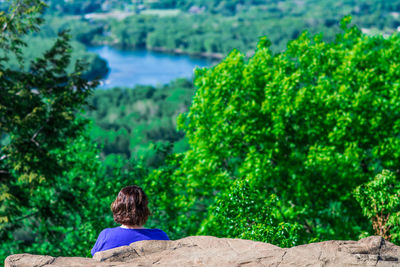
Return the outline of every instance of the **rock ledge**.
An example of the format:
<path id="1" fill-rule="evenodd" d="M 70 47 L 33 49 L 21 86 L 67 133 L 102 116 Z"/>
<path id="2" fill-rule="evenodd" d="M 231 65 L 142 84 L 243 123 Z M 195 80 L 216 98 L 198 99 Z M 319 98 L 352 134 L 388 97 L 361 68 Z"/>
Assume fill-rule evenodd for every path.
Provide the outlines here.
<path id="1" fill-rule="evenodd" d="M 248 267 L 253 266 L 338 266 L 400 266 L 400 247 L 389 242 L 378 236 L 373 236 L 356 241 L 330 241 L 308 244 L 290 248 L 282 248 L 266 243 L 238 239 L 220 238 L 208 236 L 193 236 L 174 241 L 145 241 L 135 242 L 130 245 L 96 253 L 93 259 L 76 257 L 56 257 L 26 254 L 17 254 L 6 257 L 5 267 L 71 267 L 96 266 L 107 267 L 116 266 L 120 267 L 135 266 L 150 266 L 154 265 L 163 266 L 244 266 Z"/>

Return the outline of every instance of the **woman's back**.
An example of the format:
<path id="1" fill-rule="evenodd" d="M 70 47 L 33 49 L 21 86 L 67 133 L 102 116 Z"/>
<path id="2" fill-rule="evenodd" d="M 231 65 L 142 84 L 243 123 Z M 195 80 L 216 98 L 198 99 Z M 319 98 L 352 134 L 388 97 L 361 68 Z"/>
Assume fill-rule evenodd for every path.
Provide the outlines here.
<path id="1" fill-rule="evenodd" d="M 127 245 L 137 241 L 148 240 L 169 240 L 169 239 L 166 233 L 159 229 L 148 229 L 144 228 L 138 229 L 132 229 L 120 227 L 116 227 L 114 228 L 107 228 L 102 231 L 99 235 L 97 240 L 91 252 L 92 256 L 97 252 L 114 248 Z"/>

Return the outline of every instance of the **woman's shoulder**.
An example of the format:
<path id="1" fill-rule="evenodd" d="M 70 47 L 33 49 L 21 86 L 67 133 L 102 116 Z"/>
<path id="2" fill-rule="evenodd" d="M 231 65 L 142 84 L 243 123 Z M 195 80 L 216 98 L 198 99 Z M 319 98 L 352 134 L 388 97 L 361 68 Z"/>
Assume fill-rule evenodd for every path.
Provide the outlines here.
<path id="1" fill-rule="evenodd" d="M 105 228 L 101 231 L 105 233 L 114 231 L 119 230 L 117 229 L 121 227 L 115 227 L 111 228 Z"/>
<path id="2" fill-rule="evenodd" d="M 119 227 L 114 227 L 112 228 L 107 228 L 103 229 L 100 233 L 100 235 L 108 235 L 119 231 L 122 229 Z"/>
<path id="3" fill-rule="evenodd" d="M 145 230 L 153 232 L 164 233 L 164 231 L 160 229 L 156 228 L 142 228 L 142 230 Z"/>
<path id="4" fill-rule="evenodd" d="M 149 230 L 156 232 L 165 232 L 163 230 L 156 228 L 143 228 Z"/>
<path id="5" fill-rule="evenodd" d="M 153 229 L 147 229 L 150 230 L 159 238 L 161 239 L 159 240 L 169 240 L 169 238 L 167 234 L 162 230 L 160 229 L 155 228 Z"/>

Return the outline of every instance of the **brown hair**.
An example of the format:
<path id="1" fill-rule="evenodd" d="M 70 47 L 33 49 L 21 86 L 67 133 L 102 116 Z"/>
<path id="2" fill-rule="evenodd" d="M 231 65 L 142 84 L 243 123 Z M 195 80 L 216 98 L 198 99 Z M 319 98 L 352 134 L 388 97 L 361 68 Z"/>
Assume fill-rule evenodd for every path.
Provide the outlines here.
<path id="1" fill-rule="evenodd" d="M 146 195 L 142 189 L 138 186 L 134 185 L 132 186 L 128 186 L 124 188 L 119 192 L 117 197 L 111 205 L 111 209 L 113 213 L 114 221 L 120 224 L 131 226 L 141 226 L 145 224 L 147 220 L 150 213 L 148 206 L 148 200 Z"/>

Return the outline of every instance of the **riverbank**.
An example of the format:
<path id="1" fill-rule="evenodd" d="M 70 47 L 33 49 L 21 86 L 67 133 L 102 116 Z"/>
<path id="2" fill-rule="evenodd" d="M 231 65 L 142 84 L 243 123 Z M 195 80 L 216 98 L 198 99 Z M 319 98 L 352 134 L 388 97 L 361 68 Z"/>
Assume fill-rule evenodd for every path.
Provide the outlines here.
<path id="1" fill-rule="evenodd" d="M 158 52 L 175 55 L 186 55 L 190 57 L 205 59 L 219 60 L 223 59 L 226 55 L 222 54 L 223 53 L 208 52 L 192 52 L 186 51 L 182 49 L 169 49 L 165 47 L 157 47 L 145 46 L 141 47 L 133 46 L 124 46 L 119 43 L 120 42 L 115 41 L 109 42 L 111 41 L 103 41 L 101 42 L 94 42 L 93 45 L 94 47 L 101 46 L 107 46 L 111 47 L 115 49 L 129 51 L 137 51 L 144 50 Z"/>
<path id="2" fill-rule="evenodd" d="M 180 49 L 168 49 L 164 47 L 146 47 L 147 50 L 155 51 L 160 52 L 173 54 L 182 55 L 188 55 L 188 56 L 204 58 L 211 59 L 217 59 L 219 60 L 224 58 L 226 56 L 220 53 L 202 52 L 190 52 Z"/>

